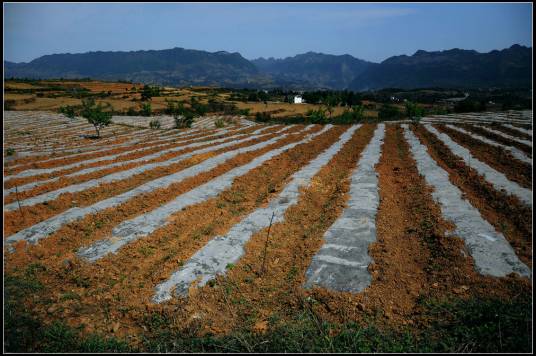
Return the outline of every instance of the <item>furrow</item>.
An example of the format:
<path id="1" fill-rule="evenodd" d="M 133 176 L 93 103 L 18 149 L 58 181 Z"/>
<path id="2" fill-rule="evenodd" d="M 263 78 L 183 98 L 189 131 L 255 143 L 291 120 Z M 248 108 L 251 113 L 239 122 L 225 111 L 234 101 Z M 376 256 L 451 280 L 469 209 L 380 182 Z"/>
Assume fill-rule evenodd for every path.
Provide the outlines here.
<path id="1" fill-rule="evenodd" d="M 79 252 L 79 256 L 91 261 L 95 261 L 109 253 L 113 253 L 123 246 L 135 240 L 146 236 L 168 223 L 168 219 L 171 215 L 184 208 L 204 201 L 219 194 L 232 185 L 234 179 L 248 172 L 274 157 L 300 144 L 308 142 L 332 128 L 332 125 L 328 125 L 321 130 L 315 133 L 307 135 L 304 139 L 270 151 L 254 159 L 250 162 L 244 165 L 237 167 L 218 177 L 192 190 L 180 195 L 166 204 L 145 214 L 143 214 L 133 219 L 125 221 L 112 230 L 112 237 L 99 241 L 88 247 L 82 248 Z M 215 157 L 204 162 L 206 169 L 210 169 L 225 160 L 239 153 L 223 154 L 220 159 Z M 196 169 L 185 174 L 196 175 L 200 169 Z M 246 152 L 245 148 L 242 152 Z"/>
<path id="2" fill-rule="evenodd" d="M 187 295 L 190 284 L 197 280 L 201 287 L 218 274 L 225 274 L 228 265 L 237 262 L 244 253 L 243 247 L 250 237 L 270 224 L 282 221 L 286 210 L 297 202 L 301 187 L 308 186 L 313 176 L 337 154 L 344 144 L 349 141 L 360 125 L 356 125 L 349 128 L 345 133 L 340 136 L 339 140 L 298 172 L 293 175 L 292 179 L 279 195 L 269 203 L 268 207 L 256 210 L 239 223 L 232 227 L 226 235 L 216 237 L 190 258 L 181 269 L 172 274 L 170 279 L 158 285 L 152 301 L 159 303 L 171 299 L 173 289 L 176 295 L 183 296 Z"/>
<path id="3" fill-rule="evenodd" d="M 433 125 L 437 130 L 449 136 L 454 142 L 467 149 L 478 160 L 488 165 L 499 173 L 504 174 L 507 179 L 518 184 L 523 188 L 532 189 L 532 165 L 524 163 L 516 159 L 507 151 L 499 147 L 489 145 L 472 137 L 465 134 L 449 128 L 443 125 Z"/>
<path id="4" fill-rule="evenodd" d="M 20 206 L 30 206 L 57 199 L 61 194 L 79 192 L 106 183 L 110 183 L 117 180 L 123 180 L 143 172 L 168 165 L 174 164 L 198 154 L 202 154 L 238 144 L 244 142 L 249 141 L 269 134 L 251 135 L 245 138 L 236 141 L 232 141 L 214 146 L 209 147 L 180 155 L 166 161 L 162 162 L 151 163 L 129 169 L 128 170 L 110 174 L 100 178 L 94 179 L 81 183 L 72 185 L 39 195 L 16 202 L 11 203 L 4 205 L 4 211 L 11 211 L 16 209 Z M 186 146 L 182 146 L 180 150 L 187 148 L 197 147 L 207 145 L 207 142 L 198 142 Z M 213 141 L 216 143 L 229 140 L 229 136 L 228 137 Z"/>
<path id="5" fill-rule="evenodd" d="M 508 127 L 503 123 L 497 124 L 499 123 L 494 123 L 485 125 L 487 127 L 504 133 L 511 136 L 516 137 L 516 138 L 525 140 L 532 141 L 532 135 L 528 135 L 528 134 Z"/>
<path id="6" fill-rule="evenodd" d="M 5 177 L 5 181 L 13 179 L 22 178 L 53 173 L 55 172 L 67 170 L 94 163 L 112 161 L 133 155 L 142 154 L 146 151 L 152 150 L 164 146 L 173 146 L 170 148 L 164 149 L 154 153 L 145 155 L 140 158 L 123 160 L 123 162 L 127 162 L 131 161 L 138 162 L 146 160 L 150 160 L 164 155 L 168 153 L 179 151 L 185 144 L 224 135 L 230 131 L 227 130 L 223 130 L 215 134 L 198 137 L 191 139 L 182 139 L 173 143 L 166 143 L 157 145 L 147 148 L 143 148 L 121 153 L 109 155 L 103 155 L 96 158 L 76 162 L 69 164 L 47 168 L 28 169 L 16 174 Z"/>
<path id="7" fill-rule="evenodd" d="M 476 125 L 470 125 L 462 124 L 460 126 L 468 131 L 473 132 L 487 138 L 504 145 L 514 147 L 524 152 L 527 156 L 532 157 L 532 147 L 523 144 L 513 140 L 508 139 L 500 135 L 495 134 Z"/>
<path id="8" fill-rule="evenodd" d="M 498 172 L 489 166 L 481 162 L 472 155 L 469 150 L 457 144 L 447 135 L 438 131 L 430 125 L 423 125 L 426 129 L 437 137 L 456 155 L 462 158 L 467 165 L 475 169 L 478 173 L 482 175 L 499 190 L 505 190 L 507 193 L 515 196 L 530 207 L 532 207 L 532 191 L 522 187 L 515 183 L 508 180 L 504 174 Z"/>
<path id="9" fill-rule="evenodd" d="M 472 137 L 487 144 L 497 147 L 499 147 L 510 152 L 514 158 L 526 163 L 532 165 L 532 159 L 526 155 L 518 149 L 514 147 L 505 145 L 492 140 L 454 125 L 446 125 L 446 127 Z"/>
<path id="10" fill-rule="evenodd" d="M 379 203 L 378 180 L 375 167 L 380 158 L 385 132 L 385 128 L 382 123 L 377 128 L 371 141 L 362 153 L 361 157 L 351 177 L 350 194 L 347 207 L 342 214 L 326 232 L 324 236 L 325 243 L 315 255 L 306 273 L 305 289 L 317 286 L 333 290 L 357 293 L 362 291 L 370 285 L 372 278 L 367 268 L 373 262 L 368 253 L 369 245 L 376 241 L 376 231 L 375 220 Z"/>
<path id="11" fill-rule="evenodd" d="M 531 128 L 531 130 L 522 128 L 523 127 L 517 127 L 510 124 L 503 124 L 501 125 L 512 130 L 519 131 L 517 132 L 523 133 L 530 136 L 533 136 L 532 132 L 533 132 Z"/>
<path id="12" fill-rule="evenodd" d="M 480 274 L 502 277 L 514 272 L 524 276 L 532 276 L 529 268 L 519 260 L 514 251 L 502 234 L 495 231 L 494 227 L 481 217 L 480 212 L 462 197 L 462 192 L 449 181 L 449 174 L 444 170 L 431 158 L 426 149 L 409 129 L 407 125 L 403 125 L 405 138 L 409 144 L 413 156 L 416 161 L 419 172 L 424 176 L 427 183 L 435 189 L 431 196 L 440 204 L 443 215 L 456 226 L 453 234 L 462 238 L 475 262 L 475 268 Z"/>
<path id="13" fill-rule="evenodd" d="M 527 146 L 532 147 L 532 141 L 521 139 L 507 134 L 501 131 L 497 130 L 484 126 L 481 125 L 477 127 L 479 127 L 489 132 L 503 137 L 509 140 L 515 141 L 519 143 L 523 144 Z"/>
<path id="14" fill-rule="evenodd" d="M 117 206 L 127 201 L 132 198 L 144 193 L 148 193 L 174 183 L 181 177 L 192 176 L 204 171 L 203 167 L 208 168 L 212 165 L 207 165 L 206 160 L 198 164 L 190 167 L 187 173 L 182 173 L 187 170 L 182 170 L 171 175 L 165 176 L 152 180 L 126 192 L 106 199 L 82 208 L 77 207 L 69 209 L 48 219 L 20 231 L 12 235 L 6 239 L 6 243 L 11 244 L 23 240 L 33 244 L 53 233 L 66 224 L 81 218 L 89 214 L 93 213 Z M 282 134 L 268 141 L 264 141 L 252 146 L 248 146 L 214 156 L 212 162 L 228 158 L 232 155 L 236 155 L 247 150 L 254 150 L 278 141 L 284 138 L 287 134 Z M 280 132 L 289 128 L 285 126 Z M 309 125 L 305 130 L 312 128 Z"/>
<path id="15" fill-rule="evenodd" d="M 139 150 L 137 154 L 130 152 L 124 154 L 116 155 L 114 159 L 104 161 L 114 161 L 119 158 L 120 160 L 116 162 L 102 165 L 98 165 L 68 173 L 63 171 L 56 172 L 62 176 L 46 179 L 48 176 L 33 177 L 35 181 L 19 186 L 16 188 L 11 184 L 12 188 L 4 189 L 5 203 L 9 202 L 10 198 L 5 196 L 14 193 L 17 188 L 19 193 L 47 184 L 47 188 L 52 188 L 49 184 L 62 179 L 78 177 L 92 173 L 102 171 L 106 171 L 112 168 L 125 166 L 125 170 L 129 168 L 132 164 L 141 163 L 149 163 L 149 161 L 155 160 L 165 155 L 176 152 L 205 145 L 210 145 L 228 140 L 235 139 L 243 136 L 246 134 L 241 134 L 229 136 L 218 139 L 205 141 L 205 140 L 227 134 L 227 132 L 222 131 L 220 133 L 203 137 L 199 139 L 183 141 L 178 146 L 151 154 L 144 155 L 138 158 L 134 157 L 141 155 L 144 150 Z M 73 182 L 65 181 L 63 185 L 73 184 Z M 55 186 L 51 190 L 60 188 L 61 187 Z M 203 145 L 198 144 L 200 139 Z M 132 154 L 134 158 L 129 158 Z M 7 185 L 12 182 L 6 182 Z M 75 167 L 83 168 L 78 166 Z"/>
<path id="16" fill-rule="evenodd" d="M 144 140 L 149 139 L 154 135 L 147 135 L 120 144 L 108 146 L 104 148 L 100 148 L 92 151 L 88 151 L 60 156 L 55 157 L 43 160 L 43 159 L 35 156 L 18 160 L 12 164 L 5 167 L 9 169 L 16 169 L 36 163 L 35 161 L 41 163 L 72 162 L 80 160 L 89 159 L 96 154 L 106 155 L 125 152 L 130 150 L 134 147 L 140 146 L 146 144 L 152 144 L 161 141 L 163 139 L 182 138 L 189 137 L 202 133 L 197 130 L 192 130 L 190 131 L 184 131 L 177 134 L 173 134 L 159 135 L 159 139 L 146 141 Z"/>

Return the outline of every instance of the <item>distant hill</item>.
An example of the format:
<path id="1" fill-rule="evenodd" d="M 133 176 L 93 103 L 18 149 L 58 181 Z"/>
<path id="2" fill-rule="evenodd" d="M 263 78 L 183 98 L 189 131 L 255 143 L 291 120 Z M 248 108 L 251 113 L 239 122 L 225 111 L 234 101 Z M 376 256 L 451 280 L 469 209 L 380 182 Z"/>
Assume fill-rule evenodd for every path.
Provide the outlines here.
<path id="1" fill-rule="evenodd" d="M 298 86 L 312 88 L 343 89 L 347 88 L 351 81 L 370 67 L 377 64 L 369 62 L 347 55 L 333 55 L 311 52 L 281 59 L 267 58 L 269 59 L 260 58 L 252 61 L 257 67 L 261 71 L 272 76 L 276 82 L 283 83 L 293 83 Z"/>
<path id="2" fill-rule="evenodd" d="M 4 78 L 87 78 L 106 80 L 126 80 L 151 84 L 179 86 L 198 85 L 210 85 L 226 87 L 242 87 L 263 89 L 277 87 L 292 89 L 347 89 L 359 91 L 392 88 L 410 89 L 428 87 L 459 88 L 515 87 L 530 88 L 532 84 L 532 48 L 515 45 L 507 49 L 481 53 L 471 50 L 454 49 L 435 52 L 418 51 L 411 56 L 404 55 L 391 57 L 379 64 L 365 61 L 348 55 L 333 55 L 310 52 L 282 59 L 262 58 L 249 61 L 238 53 L 220 52 L 210 52 L 178 48 L 159 50 L 120 52 L 91 52 L 80 54 L 56 54 L 42 56 L 28 63 L 4 62 Z"/>
<path id="3" fill-rule="evenodd" d="M 371 90 L 385 88 L 397 88 L 408 89 L 429 87 L 458 88 L 520 87 L 530 88 L 532 84 L 532 51 L 530 47 L 514 45 L 512 47 L 500 51 L 496 50 L 486 53 L 481 53 L 471 50 L 452 49 L 444 51 L 428 52 L 420 50 L 411 56 L 405 55 L 390 57 L 378 65 L 371 67 L 353 80 L 348 87 L 353 90 Z"/>
<path id="4" fill-rule="evenodd" d="M 5 77 L 52 78 L 75 78 L 86 77 L 105 80 L 128 80 L 165 85 L 201 85 L 242 86 L 260 74 L 258 69 L 249 61 L 242 57 L 239 53 L 217 52 L 212 53 L 204 51 L 192 50 L 180 48 L 173 49 L 123 52 L 92 52 L 80 54 L 56 54 L 42 56 L 28 63 L 21 63 L 17 64 L 5 62 Z"/>

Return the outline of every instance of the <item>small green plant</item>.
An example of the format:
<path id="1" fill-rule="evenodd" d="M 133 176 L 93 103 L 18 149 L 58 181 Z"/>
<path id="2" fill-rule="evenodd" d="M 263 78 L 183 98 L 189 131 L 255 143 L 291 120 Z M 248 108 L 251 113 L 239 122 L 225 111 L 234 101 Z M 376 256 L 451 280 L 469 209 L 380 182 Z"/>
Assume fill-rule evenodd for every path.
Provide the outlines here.
<path id="1" fill-rule="evenodd" d="M 11 156 L 15 154 L 15 149 L 11 147 L 6 149 L 6 154 L 7 156 Z"/>
<path id="2" fill-rule="evenodd" d="M 364 107 L 361 105 L 356 105 L 349 108 L 351 109 L 346 109 L 342 114 L 334 119 L 334 122 L 340 124 L 346 124 L 359 123 L 363 121 L 364 119 Z"/>
<path id="3" fill-rule="evenodd" d="M 322 108 L 317 109 L 319 110 L 310 110 L 307 114 L 307 116 L 311 123 L 316 124 L 325 124 L 329 121 L 327 116 L 326 115 L 327 110 Z"/>
<path id="4" fill-rule="evenodd" d="M 399 119 L 403 116 L 399 109 L 395 106 L 389 104 L 385 104 L 379 109 L 378 114 L 379 119 L 384 120 L 394 120 Z"/>
<path id="5" fill-rule="evenodd" d="M 171 101 L 167 101 L 167 107 L 165 111 L 168 114 L 174 116 L 175 126 L 177 128 L 187 128 L 191 127 L 191 126 L 194 121 L 195 113 L 185 108 L 181 102 Z"/>
<path id="6" fill-rule="evenodd" d="M 174 116 L 175 124 L 176 128 L 189 128 L 191 127 L 193 122 L 194 122 L 194 114 L 190 112 L 186 112 L 182 115 L 178 114 L 174 114 Z"/>
<path id="7" fill-rule="evenodd" d="M 151 246 L 142 246 L 141 248 L 140 246 L 139 252 L 145 257 L 147 257 L 153 255 L 155 252 L 155 248 Z"/>
<path id="8" fill-rule="evenodd" d="M 141 108 L 140 113 L 143 116 L 151 116 L 152 112 L 151 104 L 149 103 L 143 103 Z"/>
<path id="9" fill-rule="evenodd" d="M 421 117 L 424 115 L 424 109 L 416 104 L 408 100 L 405 104 L 406 114 L 408 118 L 416 122 L 419 122 Z"/>
<path id="10" fill-rule="evenodd" d="M 225 126 L 225 122 L 222 118 L 218 118 L 220 119 L 215 120 L 214 125 L 218 128 L 223 128 Z"/>
<path id="11" fill-rule="evenodd" d="M 197 101 L 196 97 L 192 96 L 190 100 L 190 105 L 192 109 L 198 116 L 202 116 L 206 114 L 208 111 L 208 106 L 203 104 L 198 101 Z"/>
<path id="12" fill-rule="evenodd" d="M 77 293 L 73 292 L 68 292 L 61 295 L 60 300 L 64 301 L 67 300 L 79 300 L 80 298 L 80 297 Z"/>
<path id="13" fill-rule="evenodd" d="M 155 119 L 151 120 L 149 125 L 151 129 L 160 129 L 161 125 L 160 121 L 158 119 Z"/>
<path id="14" fill-rule="evenodd" d="M 255 117 L 256 121 L 261 122 L 268 122 L 272 120 L 271 115 L 270 113 L 264 112 L 257 112 L 255 115 Z"/>

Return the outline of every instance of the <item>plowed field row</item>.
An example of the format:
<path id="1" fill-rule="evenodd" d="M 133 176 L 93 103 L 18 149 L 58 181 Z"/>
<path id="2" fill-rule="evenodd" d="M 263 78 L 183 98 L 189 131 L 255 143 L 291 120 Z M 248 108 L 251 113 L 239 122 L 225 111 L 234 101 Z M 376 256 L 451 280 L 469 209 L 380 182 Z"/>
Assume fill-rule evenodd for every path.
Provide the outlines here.
<path id="1" fill-rule="evenodd" d="M 507 300 L 519 293 L 530 293 L 532 272 L 532 162 L 523 143 L 489 131 L 485 126 L 431 121 L 424 124 L 300 125 L 253 125 L 245 123 L 219 130 L 152 131 L 146 142 L 137 141 L 136 129 L 126 129 L 124 142 L 107 148 L 105 144 L 97 144 L 100 150 L 40 161 L 25 157 L 4 168 L 4 277 L 25 278 L 29 268 L 42 288 L 25 294 L 20 301 L 30 313 L 48 322 L 62 320 L 87 332 L 108 332 L 111 325 L 118 336 L 132 335 L 134 344 L 149 327 L 147 313 L 165 316 L 169 329 L 225 334 L 245 325 L 258 328 L 276 317 L 284 321 L 305 305 L 316 315 L 334 322 L 365 322 L 379 311 L 385 323 L 405 326 L 422 322 L 418 316 L 420 298 L 442 298 L 451 295 L 493 295 Z M 46 126 L 34 113 L 12 113 L 5 136 L 11 136 L 19 126 L 29 130 Z M 71 128 L 57 117 L 54 123 L 61 134 L 72 135 Z M 493 119 L 507 121 L 512 113 L 494 114 Z M 66 136 L 64 150 L 72 149 Z M 515 133 L 513 126 L 500 132 Z M 483 120 L 485 115 L 465 115 Z"/>

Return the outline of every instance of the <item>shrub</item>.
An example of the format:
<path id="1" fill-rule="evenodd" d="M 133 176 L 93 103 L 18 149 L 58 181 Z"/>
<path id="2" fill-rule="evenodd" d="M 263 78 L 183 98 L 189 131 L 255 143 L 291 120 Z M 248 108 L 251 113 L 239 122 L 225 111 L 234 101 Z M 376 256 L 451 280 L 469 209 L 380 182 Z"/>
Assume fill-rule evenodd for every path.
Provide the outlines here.
<path id="1" fill-rule="evenodd" d="M 151 129 L 159 129 L 161 126 L 161 124 L 159 120 L 158 119 L 154 119 L 152 120 L 151 120 L 149 125 Z"/>
<path id="2" fill-rule="evenodd" d="M 216 120 L 215 121 L 214 123 L 217 128 L 223 128 L 225 125 L 225 121 L 221 118 L 220 118 Z"/>
<path id="3" fill-rule="evenodd" d="M 378 115 L 379 119 L 386 120 L 395 120 L 401 118 L 402 114 L 398 108 L 394 106 L 389 104 L 384 104 L 386 105 L 382 105 L 378 113 Z"/>
<path id="4" fill-rule="evenodd" d="M 152 111 L 150 103 L 143 103 L 140 112 L 140 114 L 143 116 L 151 116 Z"/>
<path id="5" fill-rule="evenodd" d="M 233 103 L 229 103 L 231 104 L 225 104 L 223 109 L 223 113 L 227 115 L 233 115 L 237 114 L 238 110 L 237 106 Z"/>
<path id="6" fill-rule="evenodd" d="M 355 105 L 357 106 L 352 106 L 352 108 L 348 110 L 348 109 L 343 112 L 339 117 L 335 118 L 334 122 L 341 124 L 349 124 L 362 122 L 364 118 L 364 107 L 361 105 Z"/>
<path id="7" fill-rule="evenodd" d="M 261 122 L 268 122 L 272 120 L 271 115 L 270 113 L 264 112 L 257 112 L 255 115 L 255 117 L 256 121 Z"/>
<path id="8" fill-rule="evenodd" d="M 319 110 L 312 110 L 307 113 L 307 116 L 311 123 L 316 124 L 325 124 L 329 121 L 327 116 L 326 115 L 326 111 L 328 110 L 321 108 L 317 109 Z"/>
<path id="9" fill-rule="evenodd" d="M 410 101 L 405 102 L 406 115 L 407 117 L 413 120 L 417 120 L 423 116 L 424 114 L 424 109 L 416 104 Z"/>
<path id="10" fill-rule="evenodd" d="M 190 112 L 186 112 L 181 115 L 182 114 L 174 114 L 174 116 L 175 124 L 176 128 L 190 128 L 194 120 L 194 114 Z"/>
<path id="11" fill-rule="evenodd" d="M 134 116 L 138 115 L 138 112 L 132 107 L 130 107 L 127 111 L 127 115 L 130 116 Z"/>
<path id="12" fill-rule="evenodd" d="M 15 149 L 10 147 L 11 148 L 7 148 L 6 153 L 7 156 L 11 156 L 15 153 Z"/>
<path id="13" fill-rule="evenodd" d="M 466 99 L 459 102 L 455 105 L 454 110 L 456 113 L 469 112 L 474 112 L 485 111 L 486 109 L 486 103 L 483 101 L 479 101 L 467 99 Z"/>
<path id="14" fill-rule="evenodd" d="M 155 87 L 150 86 L 148 85 L 144 85 L 141 96 L 141 100 L 143 101 L 150 100 L 152 97 L 161 95 L 160 94 L 160 88 L 155 86 Z"/>
<path id="15" fill-rule="evenodd" d="M 4 103 L 4 110 L 11 110 L 13 109 L 15 105 L 15 101 L 13 100 L 5 100 Z"/>
<path id="16" fill-rule="evenodd" d="M 238 111 L 238 115 L 240 115 L 249 116 L 250 112 L 250 109 L 248 108 L 244 108 L 246 109 L 239 109 Z"/>
<path id="17" fill-rule="evenodd" d="M 191 97 L 191 101 L 190 104 L 192 109 L 198 116 L 202 116 L 206 114 L 208 111 L 208 106 L 201 103 L 197 101 L 198 100 L 194 97 Z"/>
<path id="18" fill-rule="evenodd" d="M 73 118 L 75 117 L 75 108 L 72 106 L 66 105 L 68 106 L 61 106 L 59 110 L 59 112 L 63 114 L 67 117 L 72 119 Z"/>
<path id="19" fill-rule="evenodd" d="M 167 106 L 165 110 L 165 113 L 171 115 L 184 113 L 183 112 L 186 110 L 181 102 L 177 102 L 169 100 L 166 99 L 166 102 Z"/>

